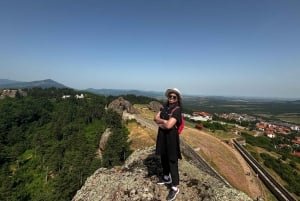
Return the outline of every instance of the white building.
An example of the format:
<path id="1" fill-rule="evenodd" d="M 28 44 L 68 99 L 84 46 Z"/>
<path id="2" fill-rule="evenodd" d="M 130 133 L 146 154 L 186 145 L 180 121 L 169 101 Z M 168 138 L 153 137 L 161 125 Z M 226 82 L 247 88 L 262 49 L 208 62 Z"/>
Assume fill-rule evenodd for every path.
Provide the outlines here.
<path id="1" fill-rule="evenodd" d="M 205 117 L 203 116 L 191 116 L 190 119 L 196 121 L 207 121 L 211 119 L 206 116 Z"/>
<path id="2" fill-rule="evenodd" d="M 77 94 L 74 96 L 78 99 L 83 99 L 84 97 L 84 95 L 82 94 L 79 95 Z"/>
<path id="3" fill-rule="evenodd" d="M 70 98 L 70 95 L 63 95 L 62 97 L 63 99 Z"/>

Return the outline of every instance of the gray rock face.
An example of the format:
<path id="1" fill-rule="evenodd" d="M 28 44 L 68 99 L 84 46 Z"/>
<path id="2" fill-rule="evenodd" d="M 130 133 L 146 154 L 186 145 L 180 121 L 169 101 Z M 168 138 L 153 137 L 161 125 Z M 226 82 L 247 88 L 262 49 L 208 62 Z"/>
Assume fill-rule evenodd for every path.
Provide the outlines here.
<path id="1" fill-rule="evenodd" d="M 0 99 L 4 99 L 6 97 L 15 98 L 17 94 L 18 92 L 20 96 L 27 96 L 27 92 L 24 91 L 20 89 L 16 90 L 12 89 L 3 89 L 5 90 L 0 90 Z"/>
<path id="2" fill-rule="evenodd" d="M 112 109 L 121 115 L 122 115 L 123 111 L 125 111 L 132 114 L 136 114 L 138 113 L 137 109 L 134 108 L 130 102 L 126 100 L 122 97 L 119 97 L 119 98 L 111 102 L 108 106 L 109 109 Z"/>
<path id="3" fill-rule="evenodd" d="M 155 147 L 150 147 L 142 150 L 135 151 L 127 160 L 123 166 L 110 169 L 102 168 L 98 169 L 94 174 L 87 179 L 84 186 L 77 192 L 72 201 L 143 201 L 147 200 L 152 201 L 165 200 L 170 187 L 165 185 L 157 185 L 158 177 L 163 172 L 160 163 L 160 158 L 153 154 Z M 223 183 L 200 170 L 183 158 L 179 163 L 180 184 L 179 187 L 180 191 L 176 198 L 177 201 L 197 201 L 248 201 L 253 200 L 244 193 L 232 188 L 226 187 Z"/>
<path id="4" fill-rule="evenodd" d="M 109 137 L 111 133 L 111 131 L 108 127 L 102 135 L 99 143 L 98 155 L 101 159 L 102 157 L 102 152 L 104 151 L 105 147 L 106 144 Z"/>
<path id="5" fill-rule="evenodd" d="M 149 104 L 149 109 L 155 111 L 156 112 L 160 111 L 160 110 L 163 106 L 160 102 L 156 101 L 151 101 Z"/>

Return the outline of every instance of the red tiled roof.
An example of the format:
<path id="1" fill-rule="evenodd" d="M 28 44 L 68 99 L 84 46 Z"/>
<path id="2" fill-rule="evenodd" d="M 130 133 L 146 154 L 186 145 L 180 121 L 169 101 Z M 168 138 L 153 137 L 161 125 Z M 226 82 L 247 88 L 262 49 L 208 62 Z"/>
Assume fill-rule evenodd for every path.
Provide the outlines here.
<path id="1" fill-rule="evenodd" d="M 257 129 L 258 128 L 264 129 L 266 127 L 263 125 L 257 125 Z"/>
<path id="2" fill-rule="evenodd" d="M 293 152 L 292 155 L 299 157 L 300 157 L 300 152 Z"/>
<path id="3" fill-rule="evenodd" d="M 292 143 L 295 144 L 299 144 L 300 146 L 300 141 L 296 140 L 292 140 Z"/>
<path id="4" fill-rule="evenodd" d="M 206 112 L 193 112 L 193 115 L 196 115 L 207 116 L 211 117 L 212 115 Z"/>

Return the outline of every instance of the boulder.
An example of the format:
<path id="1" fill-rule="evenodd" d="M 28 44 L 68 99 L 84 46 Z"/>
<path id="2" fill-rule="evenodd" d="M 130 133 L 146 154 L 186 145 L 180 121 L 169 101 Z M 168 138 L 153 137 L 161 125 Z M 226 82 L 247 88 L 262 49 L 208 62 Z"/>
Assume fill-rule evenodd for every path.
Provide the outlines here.
<path id="1" fill-rule="evenodd" d="M 99 143 L 99 144 L 98 148 L 97 153 L 96 152 L 98 158 L 102 158 L 102 153 L 104 150 L 108 139 L 111 133 L 110 127 L 109 129 L 108 127 L 102 135 Z"/>
<path id="2" fill-rule="evenodd" d="M 148 106 L 150 110 L 152 110 L 156 112 L 160 111 L 160 110 L 163 106 L 160 102 L 156 101 L 152 101 L 148 104 L 150 105 Z"/>
<path id="3" fill-rule="evenodd" d="M 132 106 L 132 104 L 128 101 L 123 98 L 124 97 L 119 97 L 119 98 L 111 102 L 108 106 L 109 109 L 112 109 L 121 115 L 122 115 L 124 110 L 125 111 L 128 113 L 133 114 L 138 114 L 138 110 Z"/>

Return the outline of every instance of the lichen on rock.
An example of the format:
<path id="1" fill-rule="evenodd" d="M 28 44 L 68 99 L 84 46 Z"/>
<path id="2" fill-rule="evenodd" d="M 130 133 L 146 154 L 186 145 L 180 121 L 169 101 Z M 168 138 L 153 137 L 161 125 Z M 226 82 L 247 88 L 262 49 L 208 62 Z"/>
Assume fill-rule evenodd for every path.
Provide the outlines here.
<path id="1" fill-rule="evenodd" d="M 128 158 L 123 166 L 110 169 L 102 168 L 98 169 L 94 174 L 87 179 L 83 187 L 77 192 L 72 201 L 139 201 L 143 201 L 147 200 L 152 201 L 165 200 L 170 187 L 165 185 L 157 185 L 158 177 L 162 174 L 162 170 L 159 157 L 154 154 L 155 147 L 154 146 L 143 149 L 137 150 Z M 197 200 L 202 201 L 248 201 L 253 200 L 245 194 L 231 187 L 227 187 L 221 182 L 215 178 L 200 170 L 188 161 L 182 158 L 179 162 L 180 186 L 179 184 L 180 191 L 176 198 L 177 201 L 193 201 Z"/>

